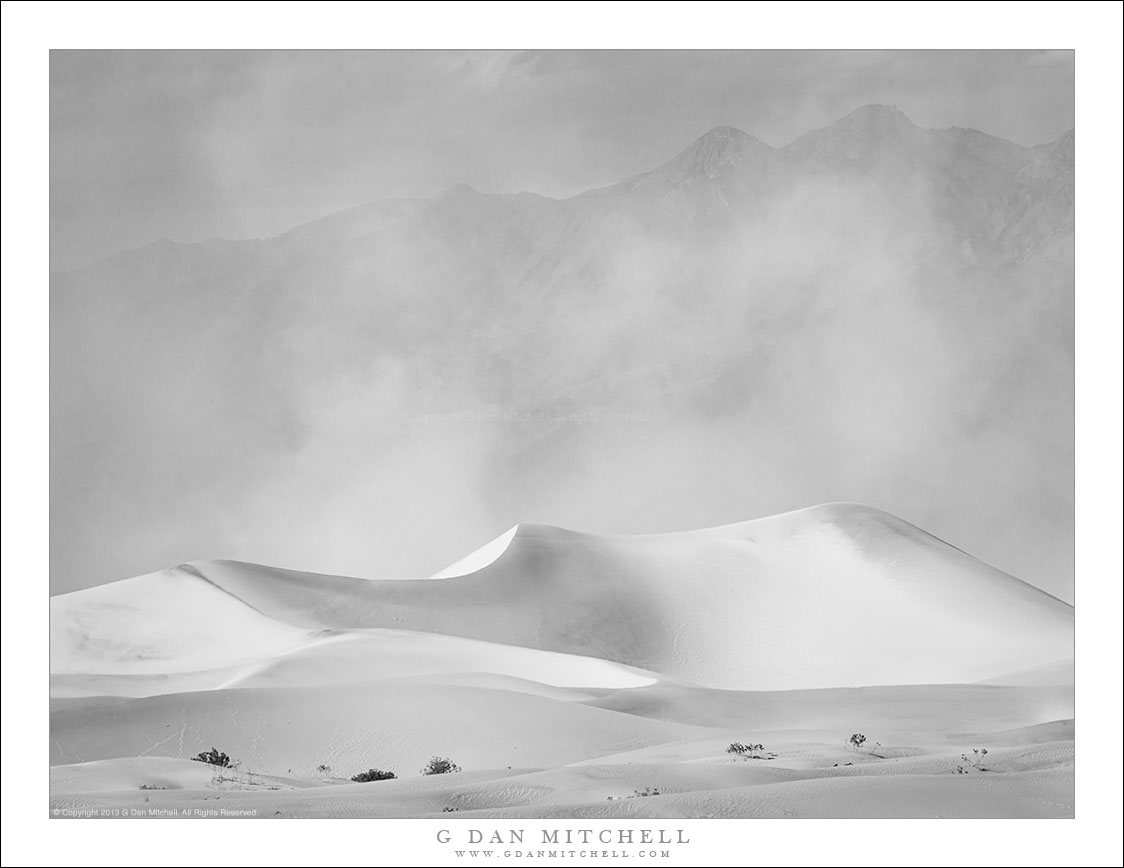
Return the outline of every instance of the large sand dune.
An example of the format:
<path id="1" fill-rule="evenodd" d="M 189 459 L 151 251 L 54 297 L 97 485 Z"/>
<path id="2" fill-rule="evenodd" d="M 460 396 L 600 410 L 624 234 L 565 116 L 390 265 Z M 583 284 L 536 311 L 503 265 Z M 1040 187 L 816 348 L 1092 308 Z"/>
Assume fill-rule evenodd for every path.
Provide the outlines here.
<path id="1" fill-rule="evenodd" d="M 290 650 L 316 630 L 381 627 L 457 636 L 619 662 L 710 687 L 734 689 L 788 689 L 867 685 L 972 682 L 1072 656 L 1073 608 L 886 513 L 857 505 L 830 505 L 709 530 L 654 536 L 606 537 L 539 526 L 520 526 L 499 558 L 469 575 L 428 581 L 346 579 L 226 562 L 200 563 L 52 599 L 53 670 L 61 672 L 176 671 L 244 660 L 249 652 Z"/>
<path id="2" fill-rule="evenodd" d="M 233 562 L 200 562 L 52 599 L 52 789 L 56 806 L 125 803 L 145 786 L 145 799 L 182 806 L 205 798 L 270 806 L 263 815 L 427 815 L 453 807 L 467 815 L 650 816 L 1054 816 L 1072 813 L 1073 608 L 881 511 L 856 505 L 834 504 L 724 527 L 656 536 L 602 536 L 522 525 L 431 579 L 368 580 L 308 574 Z M 237 771 L 220 772 L 188 758 L 214 745 L 241 761 Z M 420 779 L 420 768 L 433 755 L 449 756 L 466 769 L 463 775 Z M 400 781 L 348 784 L 351 775 L 372 767 L 394 770 Z M 734 741 L 765 743 L 762 759 L 740 759 L 724 749 Z M 973 747 L 989 747 L 987 767 L 955 773 Z M 854 731 L 869 737 L 861 751 L 845 747 Z M 627 798 L 651 787 L 661 795 Z"/>

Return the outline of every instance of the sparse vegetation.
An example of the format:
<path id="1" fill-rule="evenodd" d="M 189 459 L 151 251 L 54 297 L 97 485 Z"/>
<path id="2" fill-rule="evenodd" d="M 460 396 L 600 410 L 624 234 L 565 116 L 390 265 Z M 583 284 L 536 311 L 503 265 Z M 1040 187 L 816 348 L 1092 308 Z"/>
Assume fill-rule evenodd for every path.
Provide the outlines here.
<path id="1" fill-rule="evenodd" d="M 864 750 L 864 745 L 867 745 L 868 739 L 863 733 L 854 733 L 848 738 L 847 747 L 852 750 L 859 751 Z M 882 747 L 881 743 L 877 741 L 865 748 L 865 752 L 873 756 L 880 758 L 886 758 L 877 752 Z"/>
<path id="2" fill-rule="evenodd" d="M 449 759 L 444 757 L 434 756 L 429 761 L 421 770 L 421 775 L 435 775 L 453 773 L 458 773 L 462 770 L 461 767 L 454 763 Z"/>
<path id="3" fill-rule="evenodd" d="M 974 771 L 985 772 L 990 770 L 984 764 L 985 759 L 988 754 L 988 750 L 984 748 L 977 749 L 973 747 L 972 756 L 965 754 L 961 755 L 961 762 L 955 769 L 955 774 L 968 774 Z"/>
<path id="4" fill-rule="evenodd" d="M 645 797 L 657 796 L 661 794 L 658 788 L 649 785 L 643 790 L 635 790 L 633 795 L 621 797 L 616 797 L 612 796 L 606 797 L 608 801 L 620 800 Z"/>
<path id="5" fill-rule="evenodd" d="M 143 784 L 138 788 L 141 790 L 166 790 L 170 787 L 151 784 Z"/>
<path id="6" fill-rule="evenodd" d="M 237 786 L 245 786 L 253 783 L 253 775 L 241 773 L 236 770 L 235 766 L 230 766 L 216 766 L 212 776 L 211 785 L 220 788 L 226 783 L 231 783 Z"/>
<path id="7" fill-rule="evenodd" d="M 212 747 L 210 751 L 204 751 L 191 758 L 192 760 L 202 762 L 207 764 L 224 768 L 231 768 L 233 764 L 229 756 L 223 752 L 219 752 L 216 748 Z"/>
<path id="8" fill-rule="evenodd" d="M 329 765 L 321 763 L 315 767 L 315 773 L 322 775 L 327 775 L 331 772 L 331 768 Z"/>
<path id="9" fill-rule="evenodd" d="M 388 771 L 384 771 L 377 769 L 369 769 L 368 771 L 359 773 L 351 777 L 352 781 L 362 783 L 396 779 L 395 773 Z"/>
<path id="10" fill-rule="evenodd" d="M 457 812 L 461 809 L 457 807 L 444 806 L 442 812 L 448 813 L 451 812 Z"/>
<path id="11" fill-rule="evenodd" d="M 728 753 L 746 759 L 772 759 L 776 754 L 766 754 L 763 745 L 759 743 L 749 743 L 733 742 L 724 750 Z"/>

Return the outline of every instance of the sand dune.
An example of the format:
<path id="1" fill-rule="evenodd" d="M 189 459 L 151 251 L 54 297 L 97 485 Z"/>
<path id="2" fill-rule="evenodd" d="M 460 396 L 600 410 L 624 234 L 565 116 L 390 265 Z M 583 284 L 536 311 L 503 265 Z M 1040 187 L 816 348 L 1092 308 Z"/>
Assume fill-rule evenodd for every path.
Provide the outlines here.
<path id="1" fill-rule="evenodd" d="M 604 660 L 467 639 L 399 630 L 358 629 L 350 630 L 324 630 L 306 634 L 304 644 L 281 653 L 238 664 L 206 670 L 152 674 L 147 659 L 132 672 L 126 661 L 115 659 L 110 662 L 118 671 L 52 675 L 52 695 L 58 697 L 96 696 L 103 695 L 136 697 L 237 687 L 297 687 L 368 683 L 390 679 L 417 679 L 445 675 L 485 675 L 508 684 L 520 682 L 537 691 L 546 688 L 620 688 L 653 684 L 663 676 Z"/>
<path id="2" fill-rule="evenodd" d="M 312 631 L 295 627 L 261 613 L 217 584 L 188 564 L 160 572 L 51 598 L 51 673 L 142 673 L 161 674 L 187 672 L 257 659 L 266 654 L 277 654 L 300 647 L 313 639 Z"/>
<path id="3" fill-rule="evenodd" d="M 555 766 L 681 738 L 696 731 L 695 727 L 640 718 L 604 709 L 517 692 L 455 686 L 394 683 L 325 688 L 229 689 L 135 699 L 105 698 L 54 700 L 52 712 L 51 764 L 148 755 L 188 757 L 215 744 L 259 773 L 288 775 L 291 770 L 308 772 L 322 762 L 352 774 L 374 766 L 413 776 L 433 754 L 447 755 L 466 769 Z"/>
<path id="4" fill-rule="evenodd" d="M 514 526 L 502 535 L 479 549 L 460 559 L 434 574 L 433 578 L 449 578 L 469 574 L 477 571 L 491 564 L 496 560 L 507 550 L 518 531 L 520 527 Z"/>
<path id="5" fill-rule="evenodd" d="M 749 726 L 760 730 L 805 729 L 822 730 L 851 727 L 864 732 L 876 729 L 945 731 L 949 732 L 1009 729 L 1073 717 L 1073 692 L 1071 686 L 924 685 L 794 691 L 724 691 L 663 685 L 616 691 L 590 703 L 603 708 L 664 721 L 713 726 Z"/>
<path id="6" fill-rule="evenodd" d="M 372 580 L 316 575 L 232 562 L 200 562 L 52 599 L 52 805 L 66 807 L 131 803 L 144 788 L 144 803 L 188 807 L 202 801 L 269 806 L 268 816 L 421 816 L 453 810 L 495 816 L 1060 816 L 1072 814 L 1072 607 L 943 543 L 900 519 L 868 507 L 835 504 L 718 528 L 657 536 L 613 537 L 522 525 L 428 579 Z M 237 771 L 218 771 L 188 758 L 214 745 L 239 761 Z M 419 773 L 432 755 L 448 756 L 466 771 L 437 780 Z M 963 752 L 988 747 L 988 767 L 955 774 Z M 396 772 L 400 780 L 351 785 L 349 776 L 373 767 Z M 765 743 L 762 759 L 744 760 L 725 750 L 734 741 Z M 868 736 L 861 751 L 846 746 L 855 731 Z"/>
<path id="7" fill-rule="evenodd" d="M 865 817 L 1052 817 L 1072 815 L 1072 742 L 1053 742 L 1030 748 L 995 750 L 991 771 L 965 775 L 950 774 L 960 759 L 956 753 L 934 753 L 897 760 L 798 768 L 762 762 L 592 764 L 545 770 L 511 769 L 358 784 L 265 777 L 237 790 L 219 782 L 193 790 L 179 786 L 189 769 L 150 767 L 144 775 L 113 761 L 56 768 L 52 807 L 135 806 L 137 795 L 116 784 L 140 780 L 168 782 L 169 788 L 146 792 L 150 806 L 184 811 L 200 806 L 258 810 L 265 816 L 359 816 L 424 817 L 456 810 L 458 820 L 476 817 Z M 659 795 L 637 797 L 636 792 L 655 792 Z"/>
<path id="8" fill-rule="evenodd" d="M 1002 776 L 961 777 L 924 775 L 899 777 L 890 782 L 872 778 L 822 779 L 779 783 L 766 787 L 742 787 L 609 802 L 577 803 L 554 806 L 550 809 L 526 808 L 480 812 L 495 818 L 782 818 L 1042 818 L 1073 816 L 1073 770 L 1069 768 Z"/>
<path id="9" fill-rule="evenodd" d="M 70 794 L 92 792 L 124 791 L 133 794 L 142 787 L 154 789 L 205 789 L 215 778 L 215 769 L 211 766 L 191 760 L 157 756 L 106 760 L 67 765 L 53 766 L 50 773 L 50 787 L 52 794 Z"/>
<path id="10" fill-rule="evenodd" d="M 981 680 L 980 684 L 1029 685 L 1073 685 L 1075 675 L 1075 661 L 1073 657 L 1050 662 Z"/>
<path id="11" fill-rule="evenodd" d="M 200 668 L 199 651 L 185 656 L 182 643 L 204 644 L 208 660 L 244 655 L 247 647 L 288 650 L 309 639 L 309 631 L 366 627 L 394 628 L 462 637 L 614 661 L 708 687 L 750 690 L 874 685 L 972 682 L 1072 655 L 1073 608 L 883 512 L 855 505 L 830 505 L 710 530 L 654 536 L 605 537 L 536 526 L 520 526 L 496 560 L 468 575 L 430 581 L 345 579 L 225 562 L 209 562 L 52 599 L 55 672 L 152 671 L 174 658 L 179 669 Z M 169 592 L 184 596 L 177 609 L 207 614 L 207 623 L 232 624 L 196 640 L 166 602 Z M 139 642 L 144 657 L 121 660 Z"/>

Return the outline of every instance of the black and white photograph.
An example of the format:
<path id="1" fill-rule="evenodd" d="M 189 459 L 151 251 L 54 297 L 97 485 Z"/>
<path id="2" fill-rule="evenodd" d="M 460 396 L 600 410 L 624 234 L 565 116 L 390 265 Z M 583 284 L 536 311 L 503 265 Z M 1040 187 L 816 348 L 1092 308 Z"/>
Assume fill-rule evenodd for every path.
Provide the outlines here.
<path id="1" fill-rule="evenodd" d="M 381 820 L 425 843 L 425 864 L 647 858 L 666 864 L 748 864 L 736 854 L 697 850 L 712 824 L 746 840 L 763 820 L 1074 820 L 1097 800 L 1078 796 L 1076 778 L 1120 780 L 1086 732 L 1077 773 L 1075 711 L 1101 718 L 1075 691 L 1102 663 L 1078 641 L 1094 611 L 1119 606 L 1120 572 L 1081 557 L 1078 398 L 1078 300 L 1121 291 L 1094 274 L 1095 245 L 1077 241 L 1076 194 L 1087 117 L 1078 110 L 1081 51 L 1065 40 L 1011 47 L 821 45 L 541 47 L 532 33 L 475 47 L 270 45 L 52 44 L 38 100 L 49 124 L 39 257 L 26 271 L 43 304 L 43 538 L 26 543 L 33 576 L 4 567 L 4 584 L 28 582 L 28 611 L 46 619 L 41 670 L 27 674 L 45 723 L 21 771 L 48 784 L 27 810 L 70 836 L 125 820 Z M 246 825 L 179 825 L 176 832 L 218 842 Z M 1119 391 L 1113 464 L 1102 465 L 1119 497 Z M 21 547 L 6 517 L 16 506 L 5 489 L 5 550 Z M 1088 4 L 1107 25 L 1121 17 L 1115 4 Z M 715 12 L 758 4 L 699 4 Z"/>

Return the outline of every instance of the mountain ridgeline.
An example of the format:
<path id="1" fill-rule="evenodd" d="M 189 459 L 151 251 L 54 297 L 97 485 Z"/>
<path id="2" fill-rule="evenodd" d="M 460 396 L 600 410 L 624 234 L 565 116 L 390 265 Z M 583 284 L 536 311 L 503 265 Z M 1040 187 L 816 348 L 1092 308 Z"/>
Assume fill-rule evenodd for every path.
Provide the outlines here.
<path id="1" fill-rule="evenodd" d="M 924 130 L 890 107 L 869 106 L 777 149 L 728 126 L 715 128 L 653 171 L 560 201 L 532 194 L 490 195 L 461 186 L 429 199 L 380 201 L 329 216 L 268 240 L 152 244 L 51 279 L 52 538 L 72 540 L 53 554 L 53 578 L 70 589 L 213 554 L 356 574 L 407 572 L 395 555 L 440 564 L 501 527 L 541 515 L 558 524 L 625 531 L 705 525 L 790 505 L 845 498 L 882 504 L 1031 582 L 1061 587 L 1072 547 L 1073 377 L 1073 133 L 1039 147 L 1024 147 L 968 129 Z M 276 549 L 278 503 L 299 505 L 300 522 Z M 433 535 L 415 530 L 420 518 L 455 530 L 432 551 Z"/>

